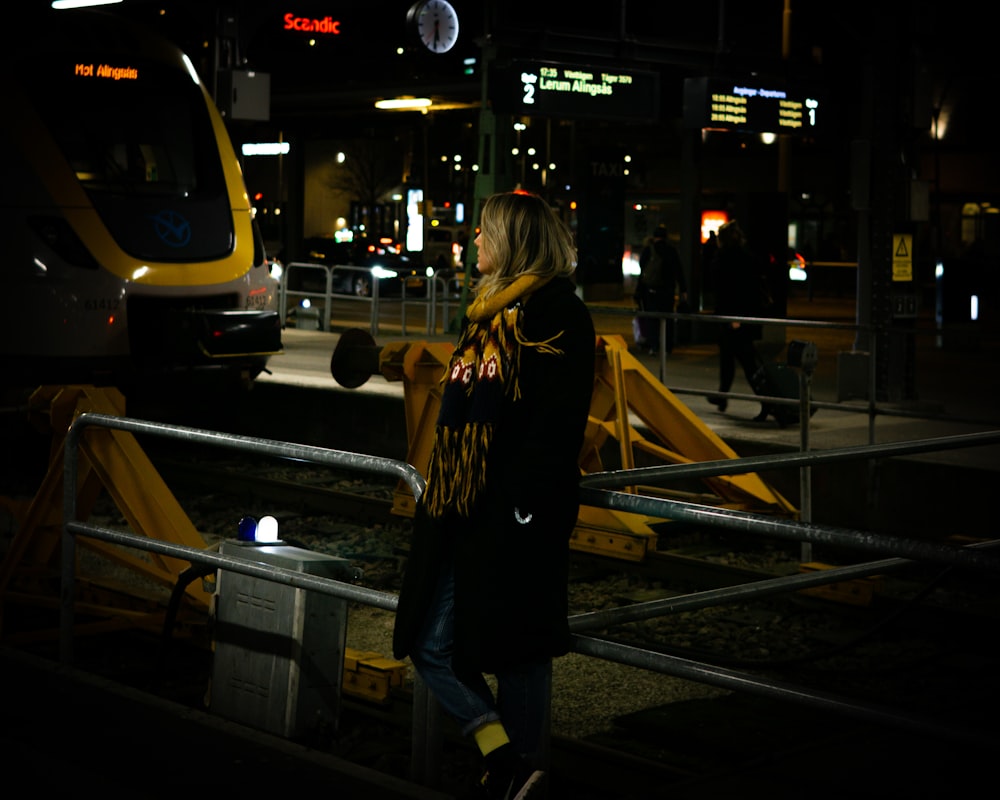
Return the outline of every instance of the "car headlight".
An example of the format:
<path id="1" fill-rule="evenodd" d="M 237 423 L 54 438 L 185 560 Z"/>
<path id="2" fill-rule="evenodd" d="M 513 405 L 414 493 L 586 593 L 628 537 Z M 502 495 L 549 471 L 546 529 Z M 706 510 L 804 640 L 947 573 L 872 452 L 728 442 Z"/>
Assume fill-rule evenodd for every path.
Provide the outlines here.
<path id="1" fill-rule="evenodd" d="M 397 274 L 393 271 L 381 266 L 373 266 L 370 271 L 374 277 L 378 279 L 397 278 Z"/>

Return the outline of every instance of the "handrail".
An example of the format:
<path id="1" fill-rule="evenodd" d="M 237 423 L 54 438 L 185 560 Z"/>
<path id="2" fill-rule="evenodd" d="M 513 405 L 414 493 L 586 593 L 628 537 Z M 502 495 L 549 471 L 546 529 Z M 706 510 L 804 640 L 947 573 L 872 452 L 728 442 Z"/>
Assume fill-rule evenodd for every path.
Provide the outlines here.
<path id="1" fill-rule="evenodd" d="M 411 466 L 391 459 L 85 412 L 75 420 L 66 436 L 64 459 L 64 490 L 60 619 L 60 659 L 71 661 L 75 571 L 75 536 L 87 536 L 328 594 L 395 612 L 397 596 L 327 578 L 87 524 L 75 518 L 79 440 L 88 426 L 101 426 L 262 453 L 397 475 L 406 481 L 418 499 L 425 486 L 423 478 Z M 581 635 L 580 631 L 628 619 L 648 618 L 672 612 L 839 581 L 850 575 L 871 574 L 911 563 L 908 558 L 897 558 L 805 575 L 792 576 L 643 604 L 609 612 L 570 617 L 574 652 L 725 688 L 774 697 L 885 724 L 993 748 L 1000 744 L 995 735 L 819 692 L 775 680 Z M 892 537 L 877 537 L 867 532 L 846 530 L 666 499 L 595 489 L 590 485 L 631 484 L 638 477 L 679 477 L 702 469 L 710 472 L 722 468 L 718 462 L 593 474 L 586 478 L 581 500 L 594 505 L 759 534 L 806 540 L 835 541 L 837 545 L 866 551 L 875 550 L 993 571 L 1000 570 L 1000 559 L 982 550 L 1000 543 L 996 541 L 963 548 L 916 544 Z M 439 714 L 431 702 L 415 702 L 412 722 L 414 773 L 432 780 L 436 758 L 428 742 L 438 742 Z M 907 442 L 830 452 L 740 459 L 725 462 L 733 472 L 753 471 L 763 458 L 772 466 L 803 461 L 898 454 L 907 450 Z M 948 437 L 909 444 L 910 450 L 972 446 L 995 440 L 1000 432 L 974 437 Z M 415 697 L 426 695 L 418 675 Z"/>
<path id="2" fill-rule="evenodd" d="M 380 297 L 379 279 L 372 277 L 372 295 L 368 297 L 333 292 L 333 270 L 370 273 L 371 267 L 360 265 L 328 265 L 311 262 L 292 261 L 285 265 L 279 285 L 279 312 L 283 325 L 289 313 L 288 296 L 321 299 L 327 312 L 320 319 L 320 330 L 330 332 L 330 310 L 334 301 L 363 302 L 370 304 L 369 329 L 372 336 L 378 336 L 382 303 L 392 302 L 396 299 Z M 447 315 L 450 302 L 457 299 L 448 292 L 446 277 L 439 274 L 440 270 L 427 277 L 428 289 L 426 297 L 407 297 L 407 280 L 401 277 L 400 315 L 401 335 L 407 336 L 406 309 L 408 305 L 424 305 L 425 327 L 427 335 L 433 335 L 436 330 L 439 303 L 442 307 L 445 330 L 448 324 Z M 290 272 L 300 270 L 322 270 L 326 272 L 325 287 L 323 292 L 288 289 Z M 438 292 L 443 285 L 444 291 Z"/>
<path id="3" fill-rule="evenodd" d="M 311 262 L 300 262 L 294 261 L 285 265 L 279 286 L 279 306 L 283 326 L 288 314 L 288 294 L 309 298 L 321 298 L 326 312 L 320 316 L 320 329 L 329 333 L 330 327 L 330 312 L 334 296 L 338 300 L 368 303 L 370 307 L 369 322 L 370 331 L 373 336 L 378 335 L 380 310 L 379 281 L 372 276 L 372 293 L 370 297 L 354 295 L 338 294 L 333 293 L 333 270 L 355 271 L 371 274 L 371 268 L 363 266 L 349 265 L 328 265 Z M 325 287 L 323 292 L 313 292 L 302 290 L 290 290 L 287 285 L 292 270 L 321 270 L 325 272 Z M 402 289 L 405 295 L 405 283 Z"/>
<path id="4" fill-rule="evenodd" d="M 871 349 L 875 348 L 874 334 L 883 331 L 895 335 L 940 335 L 941 331 L 894 330 L 884 325 L 867 325 L 803 319 L 802 318 L 738 316 L 685 312 L 654 312 L 619 306 L 588 304 L 591 313 L 611 316 L 644 317 L 660 320 L 660 337 L 664 339 L 667 321 L 693 321 L 713 325 L 727 322 L 810 329 L 867 332 L 871 340 Z M 925 409 L 917 410 L 894 407 L 874 399 L 875 392 L 871 374 L 867 391 L 869 399 L 864 405 L 818 401 L 810 398 L 808 407 L 848 413 L 862 413 L 871 416 L 902 417 L 926 420 L 948 421 L 973 424 L 995 424 L 997 419 L 976 419 L 936 413 Z M 735 392 L 722 393 L 694 387 L 666 386 L 673 394 L 704 396 L 711 394 L 738 400 L 756 400 L 775 405 L 799 406 L 799 399 L 752 395 Z M 661 346 L 659 362 L 659 378 L 664 382 L 666 373 L 666 354 Z M 808 417 L 800 418 L 800 425 L 808 425 Z M 875 356 L 873 351 L 871 358 L 874 366 Z"/>
<path id="5" fill-rule="evenodd" d="M 426 486 L 423 476 L 412 466 L 397 460 L 307 445 L 236 435 L 115 416 L 86 412 L 77 417 L 70 426 L 65 439 L 64 456 L 63 515 L 66 532 L 63 537 L 61 574 L 63 586 L 60 609 L 60 658 L 64 661 L 72 661 L 72 630 L 74 621 L 75 545 L 68 526 L 78 524 L 76 491 L 78 484 L 79 441 L 87 427 L 96 426 L 228 448 L 236 450 L 356 469 L 360 471 L 394 476 L 406 482 L 418 500 Z"/>

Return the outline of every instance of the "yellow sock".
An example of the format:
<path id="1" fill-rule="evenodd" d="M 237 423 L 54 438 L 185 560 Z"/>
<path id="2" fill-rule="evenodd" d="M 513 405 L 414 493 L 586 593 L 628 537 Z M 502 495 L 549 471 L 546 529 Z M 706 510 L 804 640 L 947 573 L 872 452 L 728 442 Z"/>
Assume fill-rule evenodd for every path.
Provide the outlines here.
<path id="1" fill-rule="evenodd" d="M 473 734 L 475 741 L 483 756 L 485 756 L 505 744 L 509 743 L 509 739 L 501 722 L 497 721 L 491 721 L 476 729 Z"/>

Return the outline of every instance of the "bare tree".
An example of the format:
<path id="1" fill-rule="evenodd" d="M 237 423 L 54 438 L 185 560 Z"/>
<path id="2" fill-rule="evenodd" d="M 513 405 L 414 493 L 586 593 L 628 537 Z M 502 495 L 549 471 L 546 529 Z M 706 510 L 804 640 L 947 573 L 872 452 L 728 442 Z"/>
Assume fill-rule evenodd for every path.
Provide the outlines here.
<path id="1" fill-rule="evenodd" d="M 373 213 L 386 194 L 394 190 L 402 183 L 403 169 L 406 149 L 396 137 L 371 138 L 352 140 L 343 150 L 345 156 L 343 162 L 331 164 L 326 183 L 329 188 L 346 194 L 359 203 L 363 222 L 370 231 L 374 221 L 381 216 Z M 376 235 L 382 232 L 373 230 Z"/>

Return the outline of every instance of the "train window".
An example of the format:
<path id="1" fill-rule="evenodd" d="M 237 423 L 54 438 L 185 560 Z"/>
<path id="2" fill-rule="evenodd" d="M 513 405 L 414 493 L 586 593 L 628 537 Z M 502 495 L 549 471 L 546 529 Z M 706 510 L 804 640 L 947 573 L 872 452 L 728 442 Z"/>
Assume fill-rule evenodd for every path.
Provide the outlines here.
<path id="1" fill-rule="evenodd" d="M 226 178 L 206 95 L 180 63 L 106 53 L 79 50 L 69 53 L 30 55 L 22 73 L 32 102 L 98 214 L 124 250 L 135 257 L 149 260 L 194 261 L 227 256 L 234 246 L 234 230 Z"/>
<path id="2" fill-rule="evenodd" d="M 60 60 L 59 69 L 40 69 L 34 73 L 34 97 L 60 97 L 59 102 L 40 104 L 39 110 L 87 192 L 144 193 L 188 196 L 221 191 L 224 181 L 218 157 L 209 145 L 215 141 L 200 89 L 186 75 L 155 64 L 141 64 L 135 68 L 137 80 L 83 79 L 68 69 L 67 62 Z M 74 60 L 92 62 L 93 57 Z"/>

